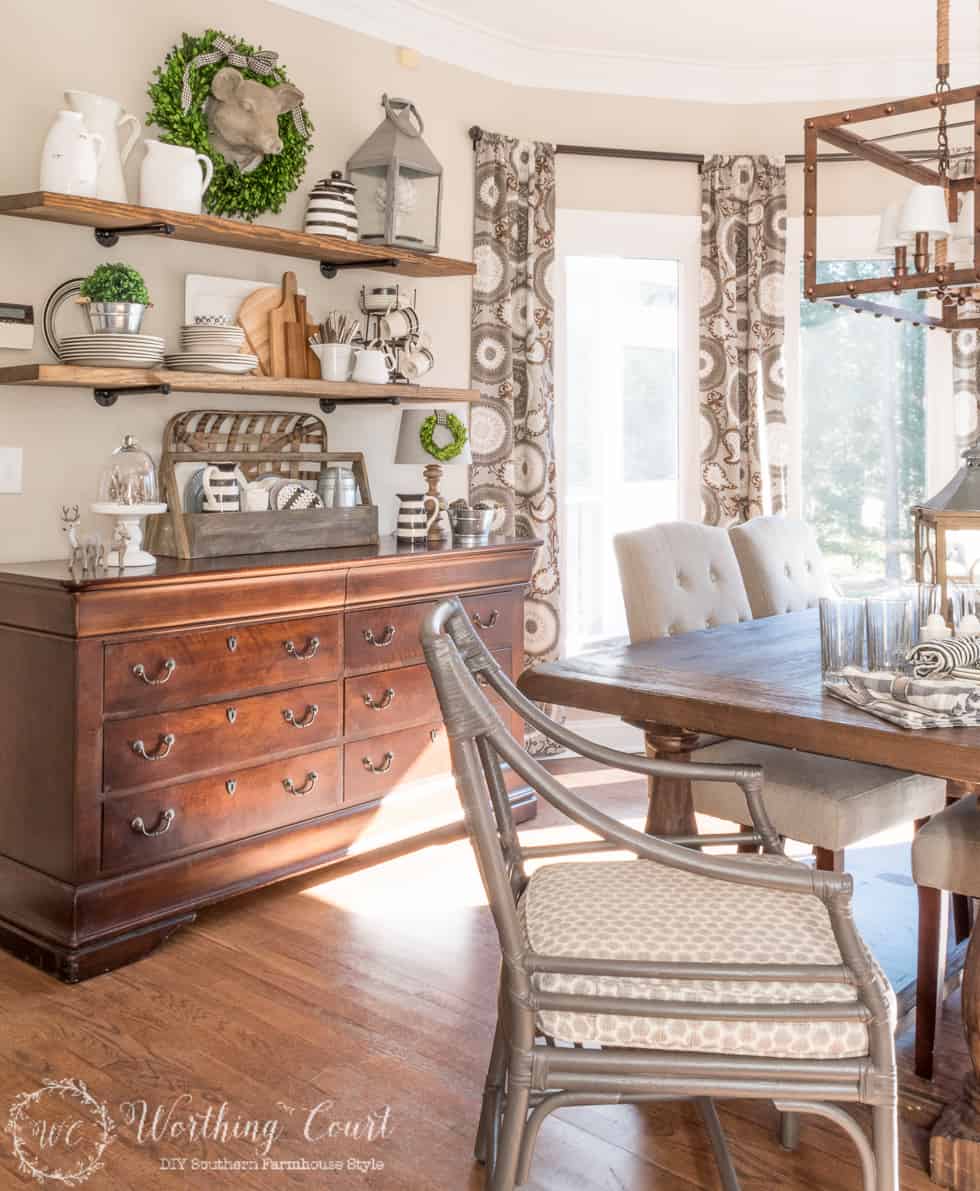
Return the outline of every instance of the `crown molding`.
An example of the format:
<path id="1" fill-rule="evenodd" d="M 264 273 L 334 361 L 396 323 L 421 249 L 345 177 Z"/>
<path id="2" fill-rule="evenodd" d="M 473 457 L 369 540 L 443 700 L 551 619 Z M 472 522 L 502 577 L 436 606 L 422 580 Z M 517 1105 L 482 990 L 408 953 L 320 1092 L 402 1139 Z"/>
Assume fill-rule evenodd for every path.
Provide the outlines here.
<path id="1" fill-rule="evenodd" d="M 270 0 L 274 3 L 393 44 L 408 46 L 429 57 L 517 86 L 694 102 L 740 104 L 848 101 L 898 95 L 927 93 L 934 86 L 935 62 L 930 50 L 916 56 L 827 61 L 732 62 L 688 60 L 648 55 L 623 55 L 582 48 L 543 47 L 434 10 L 414 0 Z M 980 77 L 980 54 L 957 55 L 956 74 L 959 79 Z"/>

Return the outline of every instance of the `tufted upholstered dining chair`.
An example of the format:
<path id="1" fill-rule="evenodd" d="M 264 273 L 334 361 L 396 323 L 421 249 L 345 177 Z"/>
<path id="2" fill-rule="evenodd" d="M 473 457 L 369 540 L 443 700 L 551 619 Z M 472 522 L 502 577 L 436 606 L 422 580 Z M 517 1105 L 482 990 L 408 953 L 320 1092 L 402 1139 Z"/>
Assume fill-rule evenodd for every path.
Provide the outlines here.
<path id="1" fill-rule="evenodd" d="M 772 1099 L 782 1112 L 820 1114 L 842 1127 L 859 1151 L 866 1191 L 898 1191 L 894 996 L 855 928 L 850 906 L 853 885 L 848 875 L 820 872 L 787 859 L 768 816 L 758 767 L 694 764 L 690 772 L 701 781 L 735 783 L 742 792 L 754 826 L 742 840 L 763 848 L 763 856 L 711 856 L 702 850 L 733 836 L 660 839 L 626 827 L 564 787 L 517 743 L 484 692 L 488 687 L 548 739 L 604 764 L 645 775 L 679 776 L 683 763 L 647 759 L 602 748 L 555 724 L 517 690 L 475 632 L 458 598 L 434 608 L 424 623 L 421 640 L 447 726 L 456 784 L 502 950 L 498 1016 L 477 1135 L 476 1158 L 487 1165 L 489 1191 L 511 1191 L 527 1182 L 538 1132 L 549 1114 L 563 1107 L 685 1099 L 698 1103 L 726 1191 L 738 1191 L 739 1184 L 712 1097 Z M 509 765 L 545 800 L 592 835 L 589 840 L 534 847 L 523 843 L 512 819 L 501 764 Z M 861 1102 L 872 1106 L 872 1144 L 855 1120 L 837 1104 Z M 528 861 L 558 861 L 528 872 Z M 600 859 L 603 853 L 624 853 L 632 859 Z M 575 859 L 587 853 L 601 854 L 595 861 Z"/>
<path id="2" fill-rule="evenodd" d="M 813 528 L 804 521 L 783 516 L 764 516 L 733 527 L 728 530 L 754 619 L 817 607 L 820 597 L 837 595 L 836 590 L 827 569 Z"/>
<path id="3" fill-rule="evenodd" d="M 818 868 L 842 870 L 845 849 L 882 830 L 933 815 L 946 806 L 945 785 L 941 780 L 881 767 L 742 741 L 722 741 L 696 751 L 697 760 L 725 764 L 753 764 L 765 767 L 770 794 L 769 811 L 776 829 L 782 835 L 814 847 Z M 724 529 L 676 521 L 617 536 L 615 545 L 631 640 L 636 642 L 753 619 L 752 608 L 729 535 Z M 736 784 L 691 782 L 696 811 L 734 823 L 747 823 L 744 797 Z"/>

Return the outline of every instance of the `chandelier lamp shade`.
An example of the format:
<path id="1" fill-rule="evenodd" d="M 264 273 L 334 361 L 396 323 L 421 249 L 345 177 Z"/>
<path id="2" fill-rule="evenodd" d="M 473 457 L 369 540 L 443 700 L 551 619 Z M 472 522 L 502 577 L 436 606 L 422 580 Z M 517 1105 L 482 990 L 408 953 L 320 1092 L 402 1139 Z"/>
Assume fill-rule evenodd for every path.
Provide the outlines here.
<path id="1" fill-rule="evenodd" d="M 952 90 L 949 80 L 949 0 L 937 0 L 937 80 L 935 90 L 928 94 L 810 118 L 804 124 L 804 292 L 810 301 L 831 301 L 834 305 L 949 331 L 980 327 L 980 226 L 977 221 L 977 176 L 951 177 L 950 128 L 971 129 L 970 156 L 980 143 L 980 84 Z M 879 277 L 825 282 L 818 281 L 818 253 L 820 141 L 832 146 L 848 156 L 898 176 L 910 184 L 904 198 L 891 202 L 881 214 L 878 250 L 894 257 L 890 268 Z M 933 134 L 934 148 L 899 152 L 888 143 Z M 923 311 L 896 300 L 904 291 L 914 291 L 929 304 Z M 874 136 L 862 136 L 854 128 L 873 123 L 887 130 Z M 927 112 L 936 122 L 924 128 L 925 120 L 911 118 Z M 951 114 L 966 116 L 951 122 Z"/>

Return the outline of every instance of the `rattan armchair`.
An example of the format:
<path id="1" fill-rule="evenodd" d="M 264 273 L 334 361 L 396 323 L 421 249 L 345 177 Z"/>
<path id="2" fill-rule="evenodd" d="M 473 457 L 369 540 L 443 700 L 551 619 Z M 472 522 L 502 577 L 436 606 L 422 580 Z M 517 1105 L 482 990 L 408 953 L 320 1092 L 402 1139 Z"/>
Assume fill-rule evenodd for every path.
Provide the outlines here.
<path id="1" fill-rule="evenodd" d="M 739 1186 L 714 1104 L 715 1097 L 773 1100 L 781 1111 L 818 1114 L 840 1125 L 858 1149 L 866 1191 L 897 1191 L 897 1084 L 894 1050 L 894 997 L 853 924 L 850 876 L 816 871 L 787 859 L 765 811 L 760 768 L 648 760 L 595 745 L 552 721 L 515 688 L 476 634 L 459 600 L 440 603 L 423 624 L 422 641 L 449 734 L 455 779 L 502 950 L 498 1017 L 476 1141 L 476 1158 L 487 1165 L 489 1191 L 510 1191 L 528 1180 L 535 1142 L 546 1117 L 560 1107 L 682 1099 L 698 1103 L 726 1191 Z M 626 771 L 738 783 L 754 821 L 751 832 L 663 839 L 632 830 L 568 790 L 518 744 L 480 687 L 485 684 L 543 734 L 579 754 Z M 510 766 L 549 803 L 596 838 L 567 844 L 527 847 L 517 835 L 506 794 L 502 765 Z M 635 858 L 547 863 L 528 875 L 526 863 L 590 852 L 629 853 Z M 707 845 L 737 842 L 761 846 L 763 855 L 709 856 L 701 851 Z M 847 1101 L 872 1107 L 872 1143 L 854 1118 L 837 1106 Z"/>

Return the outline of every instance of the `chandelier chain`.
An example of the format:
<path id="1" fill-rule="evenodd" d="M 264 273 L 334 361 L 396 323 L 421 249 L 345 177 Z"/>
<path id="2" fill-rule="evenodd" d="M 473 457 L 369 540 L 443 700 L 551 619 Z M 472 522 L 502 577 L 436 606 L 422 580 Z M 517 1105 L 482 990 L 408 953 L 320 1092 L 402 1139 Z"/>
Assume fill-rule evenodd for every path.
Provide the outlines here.
<path id="1" fill-rule="evenodd" d="M 950 68 L 950 0 L 937 0 L 937 76 L 936 93 L 939 100 L 938 149 L 938 172 L 944 182 L 948 178 L 951 160 L 949 138 L 947 111 L 945 96 L 951 89 L 949 80 Z"/>

